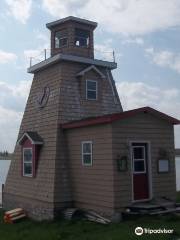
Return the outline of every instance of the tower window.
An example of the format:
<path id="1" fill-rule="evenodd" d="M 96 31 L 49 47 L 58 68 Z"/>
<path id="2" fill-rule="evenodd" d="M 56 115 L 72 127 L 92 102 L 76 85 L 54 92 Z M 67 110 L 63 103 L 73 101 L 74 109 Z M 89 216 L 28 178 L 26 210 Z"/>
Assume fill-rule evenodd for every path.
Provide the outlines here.
<path id="1" fill-rule="evenodd" d="M 86 80 L 86 99 L 89 100 L 97 100 L 97 81 L 91 80 Z"/>
<path id="2" fill-rule="evenodd" d="M 23 176 L 27 176 L 32 177 L 33 167 L 33 159 L 32 152 L 32 148 L 23 148 Z"/>
<path id="3" fill-rule="evenodd" d="M 59 48 L 67 46 L 68 42 L 67 33 L 65 30 L 63 30 L 55 32 L 55 48 Z"/>
<path id="4" fill-rule="evenodd" d="M 90 32 L 86 30 L 80 29 L 75 29 L 75 46 L 86 47 L 90 46 L 89 45 L 89 38 Z"/>

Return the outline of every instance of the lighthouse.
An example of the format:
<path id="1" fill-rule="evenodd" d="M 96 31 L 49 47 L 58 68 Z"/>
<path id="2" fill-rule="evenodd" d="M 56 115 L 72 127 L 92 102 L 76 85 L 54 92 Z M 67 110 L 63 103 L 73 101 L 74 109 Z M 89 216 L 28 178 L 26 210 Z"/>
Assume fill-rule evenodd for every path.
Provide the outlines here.
<path id="1" fill-rule="evenodd" d="M 80 120 L 86 118 L 100 116 L 113 113 L 122 112 L 122 108 L 111 71 L 117 67 L 117 63 L 100 60 L 94 58 L 94 31 L 97 26 L 96 22 L 91 21 L 71 16 L 46 24 L 51 33 L 51 57 L 45 60 L 28 68 L 28 73 L 33 74 L 33 80 L 20 128 L 14 152 L 14 155 L 7 178 L 4 191 L 4 207 L 8 209 L 18 207 L 22 207 L 27 211 L 29 215 L 37 219 L 52 219 L 58 211 L 66 207 L 73 206 L 72 184 L 69 167 L 67 143 L 62 130 L 61 125 L 70 121 Z"/>

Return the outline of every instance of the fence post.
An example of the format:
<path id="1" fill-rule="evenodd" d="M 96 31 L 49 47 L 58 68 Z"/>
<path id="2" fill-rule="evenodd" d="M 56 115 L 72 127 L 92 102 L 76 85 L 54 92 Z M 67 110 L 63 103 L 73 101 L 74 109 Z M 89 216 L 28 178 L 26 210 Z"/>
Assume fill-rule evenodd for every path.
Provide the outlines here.
<path id="1" fill-rule="evenodd" d="M 32 65 L 32 57 L 30 57 L 30 68 Z"/>
<path id="2" fill-rule="evenodd" d="M 113 49 L 113 60 L 115 63 L 115 53 Z"/>
<path id="3" fill-rule="evenodd" d="M 45 61 L 47 58 L 47 53 L 45 48 L 44 51 Z"/>

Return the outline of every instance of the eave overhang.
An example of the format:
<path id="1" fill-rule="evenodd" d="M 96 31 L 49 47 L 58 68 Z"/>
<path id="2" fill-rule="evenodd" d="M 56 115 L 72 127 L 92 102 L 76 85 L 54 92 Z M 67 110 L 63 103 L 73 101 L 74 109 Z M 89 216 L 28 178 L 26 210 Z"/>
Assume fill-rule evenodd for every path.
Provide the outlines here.
<path id="1" fill-rule="evenodd" d="M 139 113 L 149 113 L 155 116 L 168 122 L 173 125 L 178 125 L 180 124 L 180 120 L 177 119 L 170 116 L 166 114 L 156 110 L 150 107 L 144 107 L 136 109 L 135 109 L 118 113 L 111 114 L 89 118 L 84 119 L 70 122 L 65 123 L 61 125 L 61 128 L 65 129 L 69 129 L 76 128 L 85 127 L 100 124 L 106 124 L 111 123 L 115 121 L 125 119 L 130 118 L 134 116 Z"/>
<path id="2" fill-rule="evenodd" d="M 18 145 L 22 145 L 25 139 L 29 139 L 31 142 L 31 144 L 36 145 L 42 145 L 43 143 L 43 141 L 39 134 L 37 132 L 33 132 L 27 131 L 28 132 L 24 132 L 20 138 L 18 139 L 17 143 Z"/>
<path id="3" fill-rule="evenodd" d="M 66 61 L 82 63 L 90 65 L 93 65 L 101 67 L 105 67 L 111 69 L 116 69 L 117 67 L 117 63 L 113 62 L 106 61 L 95 59 L 88 58 L 72 55 L 64 54 L 60 53 L 43 61 L 28 68 L 27 71 L 29 73 L 34 73 L 46 68 L 52 65 L 61 61 Z"/>
<path id="4" fill-rule="evenodd" d="M 46 27 L 51 30 L 52 28 L 64 23 L 71 21 L 76 22 L 82 24 L 88 25 L 94 27 L 92 28 L 96 28 L 97 26 L 97 22 L 92 21 L 76 17 L 72 16 L 69 16 L 64 18 L 51 22 L 46 24 Z"/>

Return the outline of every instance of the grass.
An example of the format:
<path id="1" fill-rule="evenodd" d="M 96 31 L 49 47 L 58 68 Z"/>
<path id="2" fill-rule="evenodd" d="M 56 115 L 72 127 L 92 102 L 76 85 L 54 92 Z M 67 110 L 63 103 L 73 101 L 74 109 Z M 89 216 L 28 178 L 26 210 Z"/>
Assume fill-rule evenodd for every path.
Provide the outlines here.
<path id="1" fill-rule="evenodd" d="M 7 224 L 3 223 L 3 213 L 4 212 L 0 211 L 0 240 L 62 240 L 125 240 L 133 240 L 140 239 L 144 240 L 148 239 L 152 240 L 156 239 L 161 240 L 176 240 L 180 239 L 180 217 L 172 215 L 148 217 L 142 217 L 135 220 L 127 220 L 120 223 L 116 224 L 103 225 L 87 221 L 68 221 L 60 219 L 50 222 L 46 221 L 42 222 L 37 222 L 27 219 L 24 220 L 15 224 Z M 144 234 L 141 236 L 135 236 L 134 230 L 137 226 L 141 226 L 143 228 L 157 229 L 162 228 L 171 229 L 175 230 L 173 234 Z M 177 194 L 177 201 L 180 202 L 180 190 Z"/>
<path id="2" fill-rule="evenodd" d="M 58 220 L 50 222 L 45 221 L 43 222 L 37 222 L 27 219 L 15 224 L 6 224 L 2 221 L 4 213 L 0 212 L 0 239 L 5 240 L 31 240 L 35 239 L 42 240 L 121 240 L 142 239 L 159 239 L 157 240 L 166 239 L 180 239 L 180 217 L 176 217 L 171 215 L 162 217 L 146 217 L 140 218 L 135 221 L 132 220 L 124 221 L 118 224 L 103 225 L 91 222 L 85 221 L 72 221 Z M 174 234 L 159 234 L 157 235 L 153 234 L 149 235 L 145 234 L 140 237 L 135 235 L 134 228 L 138 226 L 154 229 L 163 228 L 174 229 Z"/>

